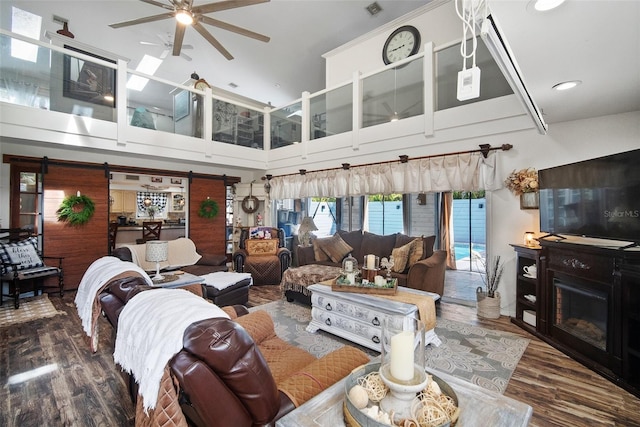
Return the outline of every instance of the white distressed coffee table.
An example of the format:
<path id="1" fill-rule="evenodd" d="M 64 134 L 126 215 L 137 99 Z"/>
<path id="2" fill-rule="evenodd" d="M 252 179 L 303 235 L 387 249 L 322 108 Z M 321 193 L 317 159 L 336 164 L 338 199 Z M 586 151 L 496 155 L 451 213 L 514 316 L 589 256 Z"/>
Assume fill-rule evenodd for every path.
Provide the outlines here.
<path id="1" fill-rule="evenodd" d="M 330 286 L 322 284 L 314 284 L 307 287 L 311 291 L 312 313 L 312 319 L 306 329 L 309 333 L 313 333 L 322 330 L 376 351 L 381 352 L 381 325 L 385 318 L 392 316 L 417 317 L 417 309 L 416 305 L 386 299 L 375 295 L 346 292 L 333 292 Z M 434 330 L 432 329 L 425 333 L 425 344 L 431 343 L 437 346 L 441 343 Z M 441 297 L 435 293 L 425 292 L 403 287 L 401 291 L 421 295 L 431 296 L 436 301 Z"/>

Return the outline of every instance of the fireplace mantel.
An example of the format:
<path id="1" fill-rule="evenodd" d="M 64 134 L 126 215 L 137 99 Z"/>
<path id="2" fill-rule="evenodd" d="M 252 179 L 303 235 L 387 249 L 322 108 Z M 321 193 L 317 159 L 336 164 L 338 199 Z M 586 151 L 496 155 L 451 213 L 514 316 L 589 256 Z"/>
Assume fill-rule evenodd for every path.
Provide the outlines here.
<path id="1" fill-rule="evenodd" d="M 622 249 L 541 239 L 539 248 L 528 248 L 518 245 L 513 245 L 518 257 L 516 317 L 512 321 L 608 379 L 640 397 L 640 340 L 634 336 L 640 325 L 640 252 L 639 248 Z M 536 264 L 539 273 L 534 279 L 523 274 L 523 266 Z M 530 301 L 529 295 L 534 295 L 534 302 Z"/>

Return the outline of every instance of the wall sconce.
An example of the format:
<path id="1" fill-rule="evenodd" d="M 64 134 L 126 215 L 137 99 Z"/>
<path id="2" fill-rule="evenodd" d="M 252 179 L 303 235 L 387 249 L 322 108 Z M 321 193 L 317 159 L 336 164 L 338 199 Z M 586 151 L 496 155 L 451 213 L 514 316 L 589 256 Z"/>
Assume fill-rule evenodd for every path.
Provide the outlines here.
<path id="1" fill-rule="evenodd" d="M 534 247 L 538 244 L 537 243 L 534 236 L 534 232 L 527 231 L 524 235 L 524 245 L 528 247 Z"/>
<path id="2" fill-rule="evenodd" d="M 143 200 L 143 204 L 145 207 L 149 207 L 152 203 L 152 200 L 148 196 Z"/>
<path id="3" fill-rule="evenodd" d="M 427 205 L 426 204 L 426 193 L 419 193 L 417 197 L 417 204 L 421 206 Z"/>

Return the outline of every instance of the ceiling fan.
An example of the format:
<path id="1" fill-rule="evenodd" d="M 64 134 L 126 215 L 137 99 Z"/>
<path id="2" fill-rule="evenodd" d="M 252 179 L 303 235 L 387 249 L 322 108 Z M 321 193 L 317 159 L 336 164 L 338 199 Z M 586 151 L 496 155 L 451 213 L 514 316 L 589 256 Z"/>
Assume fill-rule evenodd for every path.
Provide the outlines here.
<path id="1" fill-rule="evenodd" d="M 167 38 L 163 38 L 159 33 L 157 36 L 161 41 L 161 43 L 148 42 L 144 41 L 140 41 L 140 44 L 150 46 L 163 46 L 164 50 L 159 57 L 161 59 L 165 59 L 168 55 L 173 50 L 174 44 L 171 40 L 171 35 L 169 34 Z M 187 61 L 191 61 L 192 59 L 190 56 L 183 52 L 179 55 Z M 193 49 L 193 46 L 188 44 L 183 44 L 181 49 Z"/>
<path id="2" fill-rule="evenodd" d="M 108 25 L 114 29 L 172 18 L 176 18 L 176 27 L 172 51 L 173 56 L 180 56 L 186 27 L 191 26 L 226 58 L 230 61 L 233 57 L 221 44 L 202 24 L 206 24 L 261 41 L 268 42 L 270 38 L 261 34 L 206 16 L 205 14 L 267 2 L 271 0 L 226 0 L 193 7 L 193 0 L 167 0 L 169 4 L 153 0 L 139 0 L 145 3 L 160 7 L 170 11 L 165 13 Z"/>

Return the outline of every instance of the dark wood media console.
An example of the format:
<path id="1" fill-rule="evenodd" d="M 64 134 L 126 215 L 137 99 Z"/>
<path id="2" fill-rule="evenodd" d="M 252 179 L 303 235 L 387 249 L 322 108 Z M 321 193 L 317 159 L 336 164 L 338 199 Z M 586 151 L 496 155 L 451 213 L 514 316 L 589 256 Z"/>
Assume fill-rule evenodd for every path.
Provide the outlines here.
<path id="1" fill-rule="evenodd" d="M 640 248 L 620 249 L 548 239 L 541 239 L 539 247 L 533 248 L 512 244 L 517 254 L 516 303 L 516 315 L 512 321 L 623 388 L 640 397 L 640 336 L 637 332 L 640 328 Z M 538 273 L 536 278 L 524 273 L 524 267 L 536 265 Z"/>

